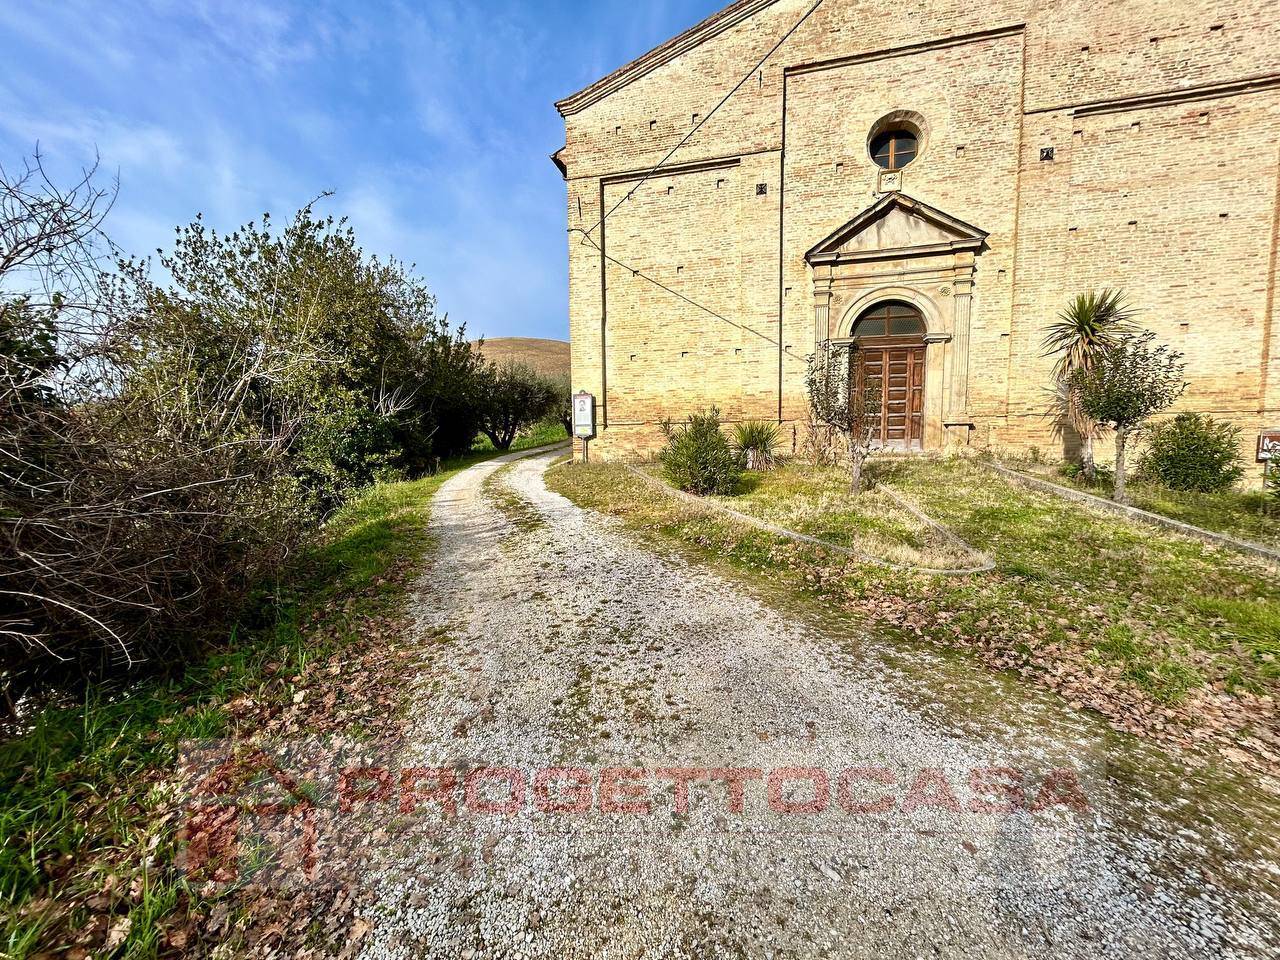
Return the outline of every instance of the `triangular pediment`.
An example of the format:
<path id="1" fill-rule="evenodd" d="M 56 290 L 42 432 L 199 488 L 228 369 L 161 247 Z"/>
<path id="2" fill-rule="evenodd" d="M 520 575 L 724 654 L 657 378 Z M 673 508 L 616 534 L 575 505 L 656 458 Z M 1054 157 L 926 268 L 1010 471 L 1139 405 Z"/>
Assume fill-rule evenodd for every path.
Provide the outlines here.
<path id="1" fill-rule="evenodd" d="M 900 193 L 893 193 L 885 196 L 835 231 L 807 252 L 806 259 L 809 263 L 824 262 L 849 257 L 885 256 L 979 248 L 985 240 L 987 233 L 934 207 Z"/>

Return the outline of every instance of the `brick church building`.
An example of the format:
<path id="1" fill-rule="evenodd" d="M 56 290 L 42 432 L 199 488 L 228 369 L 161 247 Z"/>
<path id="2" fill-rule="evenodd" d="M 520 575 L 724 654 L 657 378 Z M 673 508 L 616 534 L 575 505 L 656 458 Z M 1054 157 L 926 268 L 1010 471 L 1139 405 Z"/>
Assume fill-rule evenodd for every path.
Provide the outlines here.
<path id="1" fill-rule="evenodd" d="M 953 444 L 1062 451 L 1047 411 L 1052 362 L 1040 347 L 1046 326 L 1076 292 L 1120 287 L 1139 311 L 1134 320 L 1186 355 L 1189 388 L 1178 406 L 1228 419 L 1244 428 L 1242 456 L 1251 460 L 1257 432 L 1280 421 L 1280 306 L 1275 293 L 1280 224 L 1280 18 L 1273 0 L 1036 0 L 870 2 L 851 0 L 741 0 L 557 104 L 566 126 L 566 145 L 552 157 L 567 181 L 572 387 L 595 395 L 598 434 L 592 453 L 629 458 L 660 443 L 659 421 L 715 404 L 726 420 L 781 420 L 787 436 L 806 419 L 805 359 L 821 340 L 851 340 L 885 373 L 887 443 L 930 451 Z"/>

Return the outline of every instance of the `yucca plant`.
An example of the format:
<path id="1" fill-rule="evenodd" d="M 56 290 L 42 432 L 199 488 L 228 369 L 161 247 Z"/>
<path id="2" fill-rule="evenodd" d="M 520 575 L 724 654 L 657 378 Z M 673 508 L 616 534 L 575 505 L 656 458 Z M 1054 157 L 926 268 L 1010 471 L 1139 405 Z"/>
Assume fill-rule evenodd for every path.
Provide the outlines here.
<path id="1" fill-rule="evenodd" d="M 777 465 L 776 451 L 780 441 L 779 425 L 767 421 L 751 420 L 737 424 L 734 430 L 733 448 L 741 458 L 747 469 L 759 471 L 769 471 Z"/>
<path id="2" fill-rule="evenodd" d="M 1096 475 L 1093 452 L 1093 442 L 1099 432 L 1099 424 L 1084 414 L 1075 391 L 1064 388 L 1075 372 L 1091 370 L 1102 355 L 1139 330 L 1131 321 L 1133 313 L 1122 291 L 1109 289 L 1078 294 L 1058 316 L 1056 322 L 1049 326 L 1043 341 L 1046 356 L 1056 356 L 1053 374 L 1056 384 L 1054 405 L 1080 437 L 1082 468 L 1085 478 L 1092 482 Z"/>

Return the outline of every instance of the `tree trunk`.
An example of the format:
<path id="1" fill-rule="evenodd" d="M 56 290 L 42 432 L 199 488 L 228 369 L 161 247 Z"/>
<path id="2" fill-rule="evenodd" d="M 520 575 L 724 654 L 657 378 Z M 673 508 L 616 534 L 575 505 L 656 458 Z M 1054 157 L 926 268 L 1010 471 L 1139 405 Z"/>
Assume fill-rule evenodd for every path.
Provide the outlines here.
<path id="1" fill-rule="evenodd" d="M 850 447 L 851 473 L 850 484 L 851 496 L 856 497 L 862 493 L 862 479 L 864 454 L 851 443 Z"/>
<path id="2" fill-rule="evenodd" d="M 1116 439 L 1115 478 L 1114 482 L 1113 499 L 1118 503 L 1127 504 L 1126 482 L 1125 471 L 1126 467 L 1125 460 L 1128 428 L 1116 428 Z"/>
<path id="3" fill-rule="evenodd" d="M 504 443 L 505 434 L 500 434 L 496 431 L 486 428 L 482 428 L 482 432 L 488 437 L 495 448 L 499 450 L 507 450 L 511 446 L 512 438 L 506 438 Z"/>
<path id="4" fill-rule="evenodd" d="M 1093 439 L 1093 429 L 1085 429 L 1082 433 L 1081 438 L 1082 446 L 1081 451 L 1083 475 L 1088 482 L 1093 483 L 1096 479 L 1096 467 L 1094 458 Z"/>

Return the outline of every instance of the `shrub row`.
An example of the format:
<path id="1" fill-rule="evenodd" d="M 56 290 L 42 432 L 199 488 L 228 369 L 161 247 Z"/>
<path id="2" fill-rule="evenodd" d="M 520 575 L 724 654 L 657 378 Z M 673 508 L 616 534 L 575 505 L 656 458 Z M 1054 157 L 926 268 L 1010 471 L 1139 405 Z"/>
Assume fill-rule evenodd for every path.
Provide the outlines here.
<path id="1" fill-rule="evenodd" d="M 89 180 L 60 191 L 36 164 L 14 178 L 0 170 L 0 615 L 0 703 L 12 710 L 24 693 L 181 661 L 224 625 L 245 590 L 269 575 L 354 492 L 378 480 L 419 475 L 471 447 L 479 429 L 503 420 L 497 443 L 557 405 L 556 389 L 540 380 L 519 395 L 526 371 L 494 369 L 441 313 L 423 281 L 402 264 L 366 255 L 348 225 L 303 209 L 281 230 L 265 217 L 226 235 L 207 228 L 200 218 L 177 231 L 172 250 L 152 260 L 118 257 L 99 232 L 109 198 Z M 519 411 L 509 416 L 503 407 L 514 391 Z"/>

